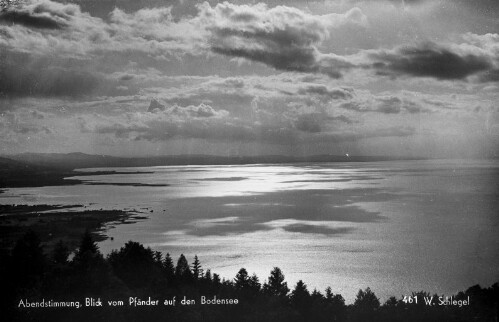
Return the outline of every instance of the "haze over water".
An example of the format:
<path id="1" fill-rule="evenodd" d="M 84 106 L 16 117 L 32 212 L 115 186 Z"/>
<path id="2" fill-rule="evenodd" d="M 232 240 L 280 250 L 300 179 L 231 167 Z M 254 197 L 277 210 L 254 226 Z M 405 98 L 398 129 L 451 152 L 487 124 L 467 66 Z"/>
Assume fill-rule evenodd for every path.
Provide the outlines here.
<path id="1" fill-rule="evenodd" d="M 359 288 L 371 287 L 384 302 L 390 295 L 398 296 L 421 290 L 448 295 L 478 283 L 488 286 L 499 280 L 499 215 L 499 163 L 495 161 L 440 160 L 355 163 L 328 163 L 215 166 L 180 166 L 106 169 L 132 173 L 101 176 L 81 176 L 77 178 L 100 185 L 81 184 L 76 186 L 7 189 L 0 197 L 1 203 L 46 204 L 83 204 L 92 209 L 133 209 L 143 212 L 149 218 L 133 224 L 109 226 L 108 235 L 113 238 L 99 244 L 101 250 L 107 253 L 130 240 L 139 241 L 156 250 L 170 253 L 175 260 L 183 252 L 191 262 L 196 253 L 204 266 L 226 278 L 233 278 L 241 267 L 258 274 L 262 283 L 274 266 L 282 268 L 291 289 L 300 278 L 312 289 L 324 290 L 328 286 L 351 302 Z"/>

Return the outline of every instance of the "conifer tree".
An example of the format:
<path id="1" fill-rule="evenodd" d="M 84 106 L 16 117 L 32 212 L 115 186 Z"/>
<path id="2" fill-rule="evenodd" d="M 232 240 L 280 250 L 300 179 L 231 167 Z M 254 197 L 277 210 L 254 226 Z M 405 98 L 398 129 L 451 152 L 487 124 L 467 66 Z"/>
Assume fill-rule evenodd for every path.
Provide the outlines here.
<path id="1" fill-rule="evenodd" d="M 275 267 L 271 272 L 267 283 L 264 284 L 264 290 L 267 295 L 282 297 L 286 296 L 289 291 L 287 284 L 284 280 L 286 280 L 282 272 L 279 267 Z"/>
<path id="2" fill-rule="evenodd" d="M 189 281 L 192 279 L 192 273 L 191 271 L 187 260 L 183 254 L 181 254 L 177 262 L 177 264 L 175 270 L 175 276 L 178 280 Z"/>
<path id="3" fill-rule="evenodd" d="M 41 277 L 45 270 L 46 260 L 40 240 L 38 236 L 35 232 L 30 230 L 20 239 L 16 243 L 12 251 L 13 271 L 13 278 L 18 284 L 23 286 L 35 283 L 38 278 Z"/>
<path id="4" fill-rule="evenodd" d="M 258 276 L 254 273 L 249 279 L 248 284 L 249 284 L 249 288 L 255 293 L 257 293 L 259 292 L 261 288 L 261 284 L 260 284 Z"/>
<path id="5" fill-rule="evenodd" d="M 374 310 L 378 308 L 379 308 L 380 304 L 379 300 L 369 287 L 367 287 L 364 292 L 361 288 L 357 294 L 354 304 L 357 307 L 364 310 Z"/>
<path id="6" fill-rule="evenodd" d="M 111 265 L 115 273 L 126 285 L 132 289 L 139 289 L 143 287 L 148 287 L 152 285 L 157 285 L 162 281 L 164 281 L 164 276 L 162 275 L 161 268 L 157 262 L 160 258 L 149 247 L 147 248 L 137 242 L 129 241 L 118 251 L 113 251 L 108 257 L 108 261 Z"/>
<path id="7" fill-rule="evenodd" d="M 385 302 L 384 306 L 388 308 L 392 307 L 396 307 L 398 303 L 398 301 L 396 297 L 392 296 Z"/>
<path id="8" fill-rule="evenodd" d="M 175 269 L 172 258 L 171 257 L 169 253 L 167 253 L 163 262 L 163 270 L 168 282 L 170 283 L 173 281 L 175 274 Z"/>
<path id="9" fill-rule="evenodd" d="M 219 275 L 215 273 L 213 275 L 213 283 L 215 286 L 219 286 L 221 284 L 221 280 Z"/>
<path id="10" fill-rule="evenodd" d="M 318 301 L 324 299 L 324 297 L 317 289 L 313 289 L 315 290 L 311 293 L 311 297 L 314 301 Z"/>
<path id="11" fill-rule="evenodd" d="M 163 256 L 161 252 L 159 251 L 154 251 L 153 254 L 154 262 L 160 267 L 164 266 L 163 265 Z"/>
<path id="12" fill-rule="evenodd" d="M 195 255 L 194 260 L 192 267 L 192 274 L 194 279 L 197 280 L 203 276 L 203 270 L 201 266 L 200 262 L 197 255 Z"/>
<path id="13" fill-rule="evenodd" d="M 293 306 L 298 308 L 299 309 L 305 309 L 308 305 L 310 301 L 310 294 L 305 283 L 301 280 L 299 280 L 296 285 L 294 289 L 291 293 L 291 302 Z"/>
<path id="14" fill-rule="evenodd" d="M 89 230 L 86 230 L 83 236 L 82 237 L 79 248 L 78 247 L 77 255 L 82 255 L 87 252 L 89 252 L 95 255 L 98 251 L 98 247 L 91 234 Z"/>
<path id="15" fill-rule="evenodd" d="M 211 270 L 209 269 L 207 269 L 204 277 L 205 280 L 210 282 L 212 281 L 212 277 Z"/>
<path id="16" fill-rule="evenodd" d="M 69 248 L 66 245 L 62 240 L 59 240 L 56 244 L 53 251 L 52 257 L 52 261 L 56 264 L 64 264 L 68 263 L 68 259 L 70 252 Z"/>
<path id="17" fill-rule="evenodd" d="M 235 286 L 236 289 L 239 290 L 247 289 L 249 286 L 249 281 L 250 279 L 247 272 L 245 268 L 241 268 L 237 274 L 234 280 Z"/>
<path id="18" fill-rule="evenodd" d="M 330 300 L 332 299 L 334 295 L 330 286 L 328 286 L 325 290 L 325 296 L 326 300 Z"/>

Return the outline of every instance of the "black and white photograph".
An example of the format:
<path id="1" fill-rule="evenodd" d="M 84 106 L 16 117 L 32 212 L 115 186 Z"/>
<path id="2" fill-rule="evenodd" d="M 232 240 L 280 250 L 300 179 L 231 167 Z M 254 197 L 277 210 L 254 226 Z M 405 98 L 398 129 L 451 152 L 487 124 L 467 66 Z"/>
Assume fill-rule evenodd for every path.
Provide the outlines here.
<path id="1" fill-rule="evenodd" d="M 394 321 L 498 321 L 499 312 L 499 0 L 0 0 L 0 313 L 2 321 Z"/>

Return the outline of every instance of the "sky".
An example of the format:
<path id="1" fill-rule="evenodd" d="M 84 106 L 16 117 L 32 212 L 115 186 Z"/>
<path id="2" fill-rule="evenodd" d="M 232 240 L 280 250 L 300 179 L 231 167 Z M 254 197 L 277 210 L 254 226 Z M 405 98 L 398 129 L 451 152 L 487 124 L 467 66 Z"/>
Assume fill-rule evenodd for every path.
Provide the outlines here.
<path id="1" fill-rule="evenodd" d="M 256 155 L 282 155 L 303 156 L 316 154 L 456 158 L 496 157 L 499 152 L 499 2 L 494 0 L 327 0 L 263 1 L 111 0 L 0 0 L 0 155 L 28 152 L 79 152 L 133 157 L 158 155 L 203 154 L 235 156 Z"/>

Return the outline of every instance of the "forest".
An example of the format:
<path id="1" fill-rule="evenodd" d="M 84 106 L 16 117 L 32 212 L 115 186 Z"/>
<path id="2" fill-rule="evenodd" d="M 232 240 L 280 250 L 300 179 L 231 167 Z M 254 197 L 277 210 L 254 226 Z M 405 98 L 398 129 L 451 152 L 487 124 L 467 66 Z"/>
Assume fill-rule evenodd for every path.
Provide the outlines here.
<path id="1" fill-rule="evenodd" d="M 405 298 L 392 297 L 382 304 L 371 288 L 359 290 L 353 304 L 346 304 L 342 295 L 333 293 L 331 286 L 321 290 L 310 290 L 302 280 L 293 285 L 288 285 L 280 268 L 274 267 L 263 282 L 255 273 L 251 275 L 242 267 L 232 279 L 225 279 L 203 267 L 198 257 L 194 257 L 191 264 L 183 254 L 175 261 L 168 253 L 164 254 L 132 241 L 104 256 L 100 251 L 91 233 L 87 231 L 81 238 L 78 248 L 73 251 L 60 240 L 51 250 L 46 251 L 37 234 L 30 230 L 17 241 L 11 250 L 3 250 L 0 256 L 0 282 L 2 286 L 0 310 L 7 321 L 271 321 L 479 321 L 497 321 L 499 309 L 499 283 L 486 288 L 476 285 L 456 294 L 443 305 L 438 295 L 423 291 L 414 292 Z"/>

